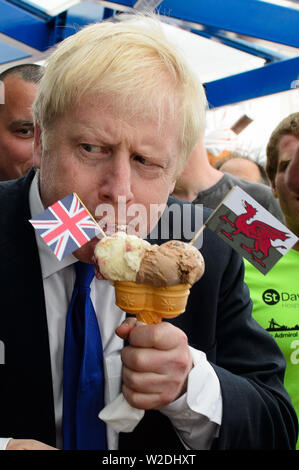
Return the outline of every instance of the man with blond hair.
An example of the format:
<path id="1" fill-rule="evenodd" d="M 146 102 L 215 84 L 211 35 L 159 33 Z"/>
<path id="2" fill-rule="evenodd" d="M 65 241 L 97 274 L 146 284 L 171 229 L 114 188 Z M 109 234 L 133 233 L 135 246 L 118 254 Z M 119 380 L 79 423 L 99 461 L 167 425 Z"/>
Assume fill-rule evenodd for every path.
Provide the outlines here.
<path id="1" fill-rule="evenodd" d="M 0 370 L 3 386 L 0 390 L 0 430 L 3 449 L 131 449 L 181 451 L 188 449 L 289 449 L 294 447 L 297 433 L 295 414 L 283 385 L 284 361 L 274 342 L 252 319 L 248 290 L 243 281 L 243 265 L 239 256 L 207 229 L 201 250 L 205 261 L 205 272 L 201 280 L 193 286 L 185 313 L 169 322 L 151 325 L 139 325 L 115 305 L 114 288 L 108 281 L 93 279 L 90 285 L 90 297 L 97 320 L 93 326 L 101 337 L 103 359 L 97 361 L 95 375 L 85 378 L 86 389 L 68 379 L 72 371 L 78 377 L 86 362 L 75 354 L 68 367 L 63 367 L 64 357 L 69 357 L 67 313 L 78 268 L 92 264 L 96 238 L 60 261 L 35 233 L 28 220 L 68 194 L 76 192 L 94 217 L 102 205 L 118 209 L 120 196 L 125 203 L 125 225 L 130 226 L 130 210 L 137 204 L 146 210 L 147 216 L 142 225 L 149 242 L 160 244 L 167 241 L 158 229 L 156 240 L 151 237 L 150 206 L 156 204 L 165 209 L 161 218 L 155 221 L 159 228 L 168 206 L 175 203 L 180 210 L 169 222 L 170 240 L 177 221 L 183 227 L 184 203 L 169 197 L 175 182 L 195 144 L 203 133 L 206 102 L 203 88 L 173 44 L 164 37 L 159 20 L 138 17 L 120 22 L 107 22 L 86 27 L 60 44 L 48 61 L 33 108 L 35 124 L 34 162 L 37 169 L 24 178 L 1 186 L 0 214 L 3 230 L 0 241 L 1 317 L 1 339 L 5 347 L 5 364 Z M 103 404 L 109 404 L 121 391 L 130 406 L 145 411 L 145 415 L 133 431 L 124 433 L 98 419 L 99 407 L 95 406 L 94 385 L 101 373 L 104 378 Z M 86 347 L 91 344 L 90 332 L 78 327 L 74 329 Z M 195 207 L 188 204 L 190 218 L 194 220 Z M 83 431 L 81 424 L 87 414 L 90 419 Z M 88 389 L 89 399 L 80 407 Z M 203 210 L 204 220 L 210 211 Z"/>

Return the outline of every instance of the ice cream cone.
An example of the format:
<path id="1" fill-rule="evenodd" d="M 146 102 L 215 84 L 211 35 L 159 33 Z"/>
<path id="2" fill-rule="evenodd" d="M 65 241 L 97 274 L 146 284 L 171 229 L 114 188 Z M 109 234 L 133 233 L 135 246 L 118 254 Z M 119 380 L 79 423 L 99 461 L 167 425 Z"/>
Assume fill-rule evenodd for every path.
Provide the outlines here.
<path id="1" fill-rule="evenodd" d="M 145 284 L 140 284 L 128 281 L 115 281 L 116 303 L 120 308 L 128 313 L 136 315 L 138 321 L 141 321 L 147 324 L 160 323 L 163 318 L 173 318 L 179 315 L 185 311 L 190 288 L 190 284 L 179 284 L 174 286 L 162 287 L 155 287 Z"/>

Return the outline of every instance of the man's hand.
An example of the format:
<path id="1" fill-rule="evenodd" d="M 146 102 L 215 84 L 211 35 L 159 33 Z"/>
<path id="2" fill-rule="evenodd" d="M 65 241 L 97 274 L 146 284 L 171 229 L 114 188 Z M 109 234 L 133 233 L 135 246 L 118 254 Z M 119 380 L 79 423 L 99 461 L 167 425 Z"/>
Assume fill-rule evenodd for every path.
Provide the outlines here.
<path id="1" fill-rule="evenodd" d="M 55 448 L 41 442 L 35 440 L 27 439 L 11 439 L 8 443 L 6 447 L 6 450 L 59 450 Z"/>
<path id="2" fill-rule="evenodd" d="M 130 345 L 124 348 L 122 352 L 123 370 L 123 394 L 132 407 L 143 409 L 158 409 L 172 402 L 186 391 L 188 375 L 193 365 L 191 355 L 189 351 L 187 338 L 184 332 L 166 321 L 155 325 L 136 325 L 136 319 L 129 318 L 115 330 L 122 339 L 129 339 Z"/>

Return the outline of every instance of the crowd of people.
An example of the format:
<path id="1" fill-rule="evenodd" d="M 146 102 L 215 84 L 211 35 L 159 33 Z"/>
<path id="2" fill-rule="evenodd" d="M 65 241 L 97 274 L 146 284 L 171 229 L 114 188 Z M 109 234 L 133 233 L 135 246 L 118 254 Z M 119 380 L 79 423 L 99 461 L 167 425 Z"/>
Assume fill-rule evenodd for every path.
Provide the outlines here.
<path id="1" fill-rule="evenodd" d="M 118 21 L 107 21 L 87 26 L 60 43 L 48 59 L 45 67 L 29 64 L 17 66 L 0 74 L 5 89 L 5 101 L 0 106 L 0 270 L 1 288 L 0 341 L 5 347 L 5 360 L 0 371 L 0 431 L 0 449 L 5 450 L 52 450 L 56 449 L 95 450 L 260 450 L 296 450 L 298 434 L 299 306 L 295 275 L 299 249 L 298 241 L 265 277 L 212 231 L 205 229 L 201 251 L 205 261 L 205 272 L 201 280 L 192 287 L 185 313 L 174 319 L 151 325 L 140 325 L 115 305 L 114 288 L 108 281 L 90 278 L 90 296 L 97 325 L 73 328 L 84 345 L 94 341 L 93 327 L 101 338 L 101 357 L 96 366 L 104 379 L 102 397 L 105 406 L 121 392 L 131 407 L 145 410 L 144 416 L 132 432 L 119 432 L 99 418 L 94 377 L 86 378 L 87 390 L 81 388 L 79 381 L 85 350 L 72 365 L 75 377 L 66 391 L 67 373 L 63 360 L 68 353 L 67 322 L 76 322 L 69 310 L 73 291 L 77 285 L 78 265 L 93 265 L 93 252 L 98 239 L 93 239 L 60 261 L 34 230 L 28 220 L 71 193 L 77 193 L 94 218 L 99 205 L 108 204 L 117 210 L 120 196 L 125 200 L 127 214 L 132 204 L 140 204 L 148 210 L 153 203 L 166 208 L 175 202 L 180 209 L 169 222 L 168 239 L 172 239 L 177 216 L 182 224 L 187 217 L 194 221 L 196 206 L 203 205 L 203 223 L 234 185 L 238 185 L 299 237 L 299 112 L 286 117 L 273 132 L 267 147 L 266 180 L 251 181 L 210 164 L 204 144 L 206 100 L 204 88 L 181 54 L 165 36 L 157 17 L 134 16 Z M 165 243 L 161 235 L 154 240 L 148 235 L 150 243 Z"/>

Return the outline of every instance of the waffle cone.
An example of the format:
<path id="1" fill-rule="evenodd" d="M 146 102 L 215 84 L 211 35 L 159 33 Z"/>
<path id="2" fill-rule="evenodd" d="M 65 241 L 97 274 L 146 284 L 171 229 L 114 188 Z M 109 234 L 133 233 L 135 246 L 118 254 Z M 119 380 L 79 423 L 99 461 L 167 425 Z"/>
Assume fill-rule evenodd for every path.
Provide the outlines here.
<path id="1" fill-rule="evenodd" d="M 155 287 L 145 284 L 138 284 L 134 282 L 124 281 L 115 282 L 116 303 L 120 308 L 128 313 L 136 315 L 138 321 L 141 321 L 147 324 L 160 323 L 163 318 L 169 319 L 177 316 L 184 312 L 185 310 L 190 290 L 190 284 L 179 284 L 174 286 L 162 287 Z"/>

